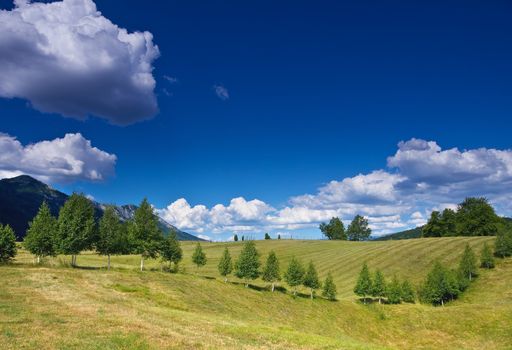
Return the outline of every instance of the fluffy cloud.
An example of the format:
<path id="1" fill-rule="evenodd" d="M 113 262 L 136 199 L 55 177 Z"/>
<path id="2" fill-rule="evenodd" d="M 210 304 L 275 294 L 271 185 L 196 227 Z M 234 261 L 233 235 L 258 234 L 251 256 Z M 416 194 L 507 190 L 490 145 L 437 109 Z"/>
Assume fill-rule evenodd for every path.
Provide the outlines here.
<path id="1" fill-rule="evenodd" d="M 418 139 L 398 143 L 398 151 L 387 160 L 388 168 L 333 181 L 319 188 L 316 193 L 303 195 L 290 198 L 287 206 L 276 209 L 259 200 L 247 201 L 242 198 L 233 199 L 229 206 L 217 205 L 210 209 L 200 204 L 191 208 L 184 199 L 178 200 L 162 212 L 167 220 L 179 227 L 182 222 L 187 224 L 186 228 L 193 230 L 199 228 L 213 233 L 236 232 L 256 232 L 273 231 L 286 232 L 292 230 L 315 230 L 320 222 L 324 222 L 335 216 L 341 217 L 347 225 L 352 217 L 358 214 L 366 216 L 375 235 L 380 235 L 425 224 L 431 211 L 453 207 L 467 196 L 485 196 L 496 206 L 498 213 L 510 215 L 512 188 L 512 150 L 500 150 L 484 148 L 460 151 L 456 148 L 444 150 L 435 142 Z M 173 215 L 179 217 L 184 216 L 183 221 L 173 220 Z M 175 213 L 173 206 L 184 207 Z"/>
<path id="2" fill-rule="evenodd" d="M 128 33 L 126 29 L 117 26 L 99 12 L 93 0 L 67 0 L 45 3 L 17 0 L 14 9 L 0 11 L 0 77 L 0 96 L 7 98 L 20 98 L 28 100 L 34 108 L 42 112 L 57 113 L 69 117 L 84 119 L 91 115 L 101 117 L 116 125 L 125 125 L 149 118 L 155 115 L 158 110 L 156 98 L 154 93 L 155 83 L 152 73 L 152 63 L 159 55 L 158 47 L 154 45 L 151 32 L 140 32 Z"/>
<path id="3" fill-rule="evenodd" d="M 44 141 L 24 146 L 15 138 L 9 135 L 0 133 L 0 177 L 10 177 L 25 174 L 30 175 L 46 182 L 55 183 L 64 183 L 78 180 L 93 181 L 101 181 L 114 174 L 116 161 L 116 156 L 92 146 L 90 141 L 84 138 L 80 133 L 74 134 L 66 134 L 63 138 L 59 138 L 49 141 Z"/>
<path id="4" fill-rule="evenodd" d="M 224 101 L 229 99 L 230 98 L 228 90 L 222 85 L 214 85 L 213 88 L 215 93 L 217 97 Z"/>

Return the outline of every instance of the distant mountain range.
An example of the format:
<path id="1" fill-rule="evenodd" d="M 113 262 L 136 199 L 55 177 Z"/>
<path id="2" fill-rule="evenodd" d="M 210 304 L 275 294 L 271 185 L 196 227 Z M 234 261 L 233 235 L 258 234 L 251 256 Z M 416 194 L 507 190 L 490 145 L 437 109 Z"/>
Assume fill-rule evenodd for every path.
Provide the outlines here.
<path id="1" fill-rule="evenodd" d="M 47 202 L 53 215 L 57 216 L 60 209 L 69 197 L 68 195 L 54 189 L 40 181 L 26 175 L 22 175 L 14 178 L 0 180 L 0 223 L 4 224 L 9 224 L 14 230 L 19 240 L 22 239 L 26 232 L 29 223 L 37 213 L 40 206 L 43 201 Z M 166 235 L 175 231 L 179 240 L 200 241 L 201 239 L 188 233 L 184 232 L 157 216 L 160 228 Z M 132 218 L 138 206 L 130 205 L 117 206 L 116 210 L 121 220 L 125 221 Z M 97 217 L 101 216 L 106 205 L 94 202 Z"/>

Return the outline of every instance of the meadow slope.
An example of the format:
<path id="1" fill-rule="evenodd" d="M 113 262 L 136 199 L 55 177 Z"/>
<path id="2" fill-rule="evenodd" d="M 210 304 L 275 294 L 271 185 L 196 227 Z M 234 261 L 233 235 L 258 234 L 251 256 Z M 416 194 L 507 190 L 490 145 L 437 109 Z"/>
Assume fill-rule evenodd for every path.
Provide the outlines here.
<path id="1" fill-rule="evenodd" d="M 332 271 L 339 293 L 337 302 L 301 297 L 294 299 L 283 291 L 269 293 L 263 281 L 255 281 L 250 288 L 245 288 L 235 279 L 226 284 L 219 278 L 216 267 L 223 249 L 227 244 L 233 256 L 237 256 L 243 243 L 202 243 L 208 258 L 208 264 L 199 271 L 189 262 L 195 243 L 183 243 L 184 259 L 180 275 L 161 272 L 158 259 L 147 264 L 149 271 L 137 272 L 138 256 L 120 256 L 112 259 L 114 270 L 97 269 L 105 265 L 105 258 L 89 253 L 78 257 L 79 268 L 64 267 L 68 257 L 49 259 L 44 266 L 33 266 L 31 256 L 22 251 L 13 265 L 0 267 L 0 348 L 5 349 L 237 349 L 378 349 L 411 348 L 508 349 L 512 341 L 512 260 L 501 260 L 495 270 L 483 271 L 462 298 L 443 308 L 416 304 L 362 306 L 353 294 L 352 289 L 363 260 L 373 269 L 379 267 L 389 279 L 393 274 L 408 278 L 414 283 L 421 281 L 436 258 L 454 267 L 467 241 L 477 252 L 484 242 L 492 242 L 493 238 L 484 237 L 464 238 L 451 237 L 377 242 L 281 241 L 256 241 L 263 260 L 270 249 L 275 250 L 284 269 L 288 260 L 294 255 L 306 262 L 313 259 L 321 277 Z"/>

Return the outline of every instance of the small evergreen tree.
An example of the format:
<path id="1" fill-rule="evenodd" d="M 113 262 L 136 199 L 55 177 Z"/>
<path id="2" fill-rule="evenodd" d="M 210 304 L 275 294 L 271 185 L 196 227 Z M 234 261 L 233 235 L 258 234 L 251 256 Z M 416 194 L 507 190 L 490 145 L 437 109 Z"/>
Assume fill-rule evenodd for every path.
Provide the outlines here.
<path id="1" fill-rule="evenodd" d="M 470 282 L 472 279 L 472 277 L 476 276 L 477 272 L 477 264 L 476 257 L 474 253 L 469 244 L 466 244 L 464 251 L 459 264 L 459 270 Z"/>
<path id="2" fill-rule="evenodd" d="M 126 228 L 121 222 L 113 206 L 107 206 L 104 211 L 103 215 L 99 222 L 98 239 L 96 243 L 96 251 L 101 255 L 107 256 L 107 269 L 109 270 L 111 266 L 111 255 L 121 254 L 126 253 L 129 249 L 129 245 Z"/>
<path id="3" fill-rule="evenodd" d="M 4 226 L 0 224 L 0 263 L 6 263 L 11 261 L 17 255 L 16 238 L 14 232 L 8 224 Z"/>
<path id="4" fill-rule="evenodd" d="M 94 208 L 92 202 L 82 194 L 73 193 L 68 199 L 64 205 L 60 210 L 58 220 L 58 226 L 56 238 L 57 251 L 62 254 L 67 255 L 71 255 L 71 262 L 72 266 L 76 266 L 76 257 L 84 250 L 92 247 L 95 242 L 97 228 L 94 217 Z"/>
<path id="5" fill-rule="evenodd" d="M 269 234 L 267 233 L 265 233 L 264 239 L 266 240 L 270 240 L 271 238 Z"/>
<path id="6" fill-rule="evenodd" d="M 155 215 L 152 207 L 145 197 L 135 212 L 134 216 L 130 223 L 129 228 L 130 236 L 136 253 L 141 255 L 140 271 L 144 271 L 144 262 L 146 258 L 156 258 L 160 250 L 163 237 L 161 230 L 159 229 L 157 216 Z"/>
<path id="7" fill-rule="evenodd" d="M 305 274 L 304 277 L 303 284 L 306 288 L 310 288 L 311 292 L 311 299 L 315 298 L 314 297 L 314 291 L 320 287 L 320 283 L 316 269 L 312 261 L 310 261 Z"/>
<path id="8" fill-rule="evenodd" d="M 386 292 L 386 296 L 389 303 L 394 304 L 399 304 L 402 300 L 402 287 L 396 275 L 395 274 L 392 280 L 388 285 L 387 283 Z"/>
<path id="9" fill-rule="evenodd" d="M 491 249 L 487 243 L 485 243 L 481 251 L 480 259 L 482 268 L 491 269 L 495 267 L 495 262 L 492 253 Z"/>
<path id="10" fill-rule="evenodd" d="M 369 239 L 371 234 L 371 230 L 369 227 L 367 219 L 360 215 L 356 215 L 346 231 L 347 239 L 353 241 L 360 241 Z"/>
<path id="11" fill-rule="evenodd" d="M 174 271 L 178 271 L 178 266 L 183 257 L 183 252 L 179 242 L 177 238 L 176 232 L 171 232 L 166 238 L 162 240 L 160 250 L 160 255 L 163 261 L 169 262 L 169 268 L 171 268 L 171 265 L 174 264 Z"/>
<path id="12" fill-rule="evenodd" d="M 202 266 L 206 265 L 207 259 L 206 254 L 203 252 L 201 244 L 198 242 L 192 256 L 192 262 L 196 265 L 198 270 Z"/>
<path id="13" fill-rule="evenodd" d="M 444 302 L 450 298 L 450 289 L 447 270 L 437 261 L 427 276 L 420 290 L 420 296 L 422 301 L 435 305 L 439 305 L 440 304 L 444 306 Z"/>
<path id="14" fill-rule="evenodd" d="M 447 286 L 446 297 L 453 301 L 453 300 L 457 298 L 462 291 L 463 290 L 460 282 L 461 280 L 459 276 L 459 272 L 458 271 L 450 270 L 445 270 L 445 277 Z"/>
<path id="15" fill-rule="evenodd" d="M 356 285 L 354 289 L 354 293 L 359 296 L 363 297 L 363 302 L 366 303 L 366 296 L 371 295 L 373 290 L 373 285 L 372 281 L 368 267 L 366 263 L 364 263 L 359 275 Z"/>
<path id="16" fill-rule="evenodd" d="M 328 274 L 323 284 L 323 287 L 322 296 L 329 300 L 333 301 L 336 300 L 337 289 L 332 277 L 331 273 L 328 273 Z"/>
<path id="17" fill-rule="evenodd" d="M 337 217 L 332 217 L 329 223 L 321 223 L 319 228 L 324 235 L 330 240 L 346 240 L 347 238 L 343 222 Z"/>
<path id="18" fill-rule="evenodd" d="M 231 256 L 227 247 L 225 247 L 223 254 L 219 262 L 218 266 L 218 270 L 220 274 L 220 275 L 224 277 L 226 282 L 228 281 L 227 276 L 232 273 L 233 267 L 232 260 Z"/>
<path id="19" fill-rule="evenodd" d="M 502 229 L 498 231 L 495 243 L 494 252 L 495 256 L 503 258 L 507 257 L 512 256 L 512 230 Z"/>
<path id="20" fill-rule="evenodd" d="M 294 257 L 291 259 L 284 277 L 289 286 L 293 288 L 293 295 L 296 296 L 297 294 L 297 287 L 303 283 L 304 275 L 305 272 L 301 262 Z"/>
<path id="21" fill-rule="evenodd" d="M 236 243 L 239 239 L 238 240 L 238 236 L 236 233 L 233 238 L 233 239 Z"/>
<path id="22" fill-rule="evenodd" d="M 273 293 L 275 289 L 275 282 L 280 281 L 281 279 L 280 272 L 280 268 L 278 259 L 274 251 L 270 251 L 269 255 L 268 255 L 264 269 L 262 274 L 262 278 L 264 281 L 272 283 L 271 289 Z"/>
<path id="23" fill-rule="evenodd" d="M 259 254 L 253 241 L 247 241 L 244 245 L 235 265 L 236 271 L 235 273 L 237 277 L 245 280 L 245 286 L 248 287 L 249 285 L 249 280 L 253 280 L 259 277 L 260 273 L 259 271 L 260 263 L 259 258 Z"/>
<path id="24" fill-rule="evenodd" d="M 241 240 L 242 241 L 244 241 L 244 237 L 245 238 L 243 234 Z"/>
<path id="25" fill-rule="evenodd" d="M 406 279 L 407 280 L 404 280 L 401 286 L 401 293 L 402 291 L 401 299 L 405 302 L 410 303 L 414 303 L 415 299 L 415 293 L 413 288 L 410 282 Z"/>
<path id="26" fill-rule="evenodd" d="M 29 225 L 29 228 L 23 242 L 24 247 L 31 253 L 36 256 L 37 263 L 40 263 L 41 259 L 47 256 L 56 256 L 55 245 L 55 237 L 57 226 L 57 220 L 52 215 L 46 202 L 43 202 L 37 214 Z"/>
<path id="27" fill-rule="evenodd" d="M 373 280 L 371 294 L 374 297 L 378 298 L 379 302 L 379 304 L 381 304 L 382 298 L 385 294 L 386 292 L 386 285 L 384 277 L 381 271 L 377 270 L 375 273 L 375 276 Z"/>
<path id="28" fill-rule="evenodd" d="M 279 233 L 278 235 L 278 240 L 282 239 L 281 238 L 281 235 Z"/>

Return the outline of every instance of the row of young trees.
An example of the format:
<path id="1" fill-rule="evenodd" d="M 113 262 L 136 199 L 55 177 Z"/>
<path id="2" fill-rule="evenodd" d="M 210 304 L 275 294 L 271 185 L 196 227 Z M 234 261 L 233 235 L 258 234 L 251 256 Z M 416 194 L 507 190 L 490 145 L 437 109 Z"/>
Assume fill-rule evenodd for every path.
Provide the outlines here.
<path id="1" fill-rule="evenodd" d="M 229 281 L 227 277 L 233 273 L 237 277 L 244 280 L 246 288 L 250 281 L 261 277 L 263 281 L 271 283 L 271 291 L 274 292 L 276 283 L 280 281 L 283 277 L 286 282 L 293 290 L 293 295 L 296 296 L 298 286 L 303 286 L 310 289 L 310 296 L 313 300 L 316 291 L 323 286 L 322 292 L 322 296 L 330 300 L 335 300 L 337 292 L 331 273 L 329 273 L 323 284 L 320 282 L 316 268 L 311 260 L 305 269 L 301 262 L 293 256 L 283 276 L 281 276 L 280 264 L 277 256 L 274 251 L 270 251 L 262 270 L 261 268 L 260 255 L 253 241 L 247 241 L 244 245 L 240 254 L 234 263 L 230 253 L 228 247 L 225 248 L 217 267 L 220 275 L 224 277 L 225 282 Z M 206 256 L 200 244 L 198 243 L 192 256 L 192 261 L 198 268 L 205 265 L 207 260 Z"/>
<path id="2" fill-rule="evenodd" d="M 437 211 L 433 211 L 428 222 L 422 229 L 422 233 L 423 237 L 467 236 L 496 236 L 498 232 L 509 229 L 507 223 L 495 213 L 494 209 L 485 198 L 479 198 L 471 197 L 466 199 L 458 205 L 456 211 L 448 208 L 441 212 Z"/>
<path id="3" fill-rule="evenodd" d="M 319 228 L 326 238 L 330 240 L 344 240 L 357 241 L 368 240 L 372 232 L 368 224 L 368 220 L 360 215 L 356 215 L 346 230 L 343 223 L 338 217 L 334 217 L 327 223 L 321 223 Z"/>
<path id="4" fill-rule="evenodd" d="M 100 220 L 96 223 L 94 206 L 91 201 L 81 194 L 72 194 L 61 209 L 57 218 L 53 217 L 48 206 L 44 201 L 37 214 L 29 226 L 23 244 L 26 249 L 36 256 L 37 262 L 47 256 L 54 256 L 58 254 L 71 255 L 71 265 L 75 266 L 77 257 L 82 251 L 93 249 L 99 254 L 107 257 L 107 265 L 110 270 L 110 255 L 131 254 L 141 254 L 140 270 L 144 270 L 144 259 L 160 257 L 167 262 L 176 264 L 182 259 L 182 251 L 176 236 L 172 232 L 166 239 L 158 226 L 158 221 L 149 202 L 145 198 L 136 210 L 132 219 L 125 222 L 120 220 L 113 205 L 106 207 Z"/>

